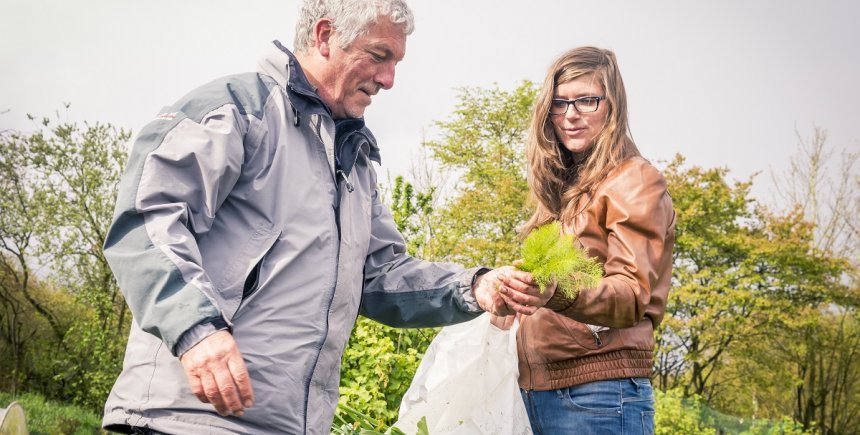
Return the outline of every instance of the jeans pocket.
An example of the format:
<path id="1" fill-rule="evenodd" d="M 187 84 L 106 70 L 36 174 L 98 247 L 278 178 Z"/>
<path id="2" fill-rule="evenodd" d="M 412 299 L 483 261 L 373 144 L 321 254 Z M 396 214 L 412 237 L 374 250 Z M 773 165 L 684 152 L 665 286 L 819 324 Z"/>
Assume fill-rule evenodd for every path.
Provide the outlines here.
<path id="1" fill-rule="evenodd" d="M 637 388 L 650 390 L 652 387 L 651 383 L 649 378 L 643 378 L 645 377 L 641 378 L 630 378 L 630 380 Z"/>
<path id="2" fill-rule="evenodd" d="M 647 378 L 628 378 L 623 383 L 622 392 L 623 402 L 646 401 L 653 401 L 653 389 L 649 379 Z"/>
<path id="3" fill-rule="evenodd" d="M 654 435 L 654 421 L 655 411 L 645 411 L 641 413 L 642 433 L 646 435 Z"/>
<path id="4" fill-rule="evenodd" d="M 566 389 L 566 398 L 571 407 L 579 412 L 583 412 L 595 415 L 620 415 L 622 410 L 621 399 L 621 391 L 618 381 L 597 381 L 589 383 L 575 386 Z"/>

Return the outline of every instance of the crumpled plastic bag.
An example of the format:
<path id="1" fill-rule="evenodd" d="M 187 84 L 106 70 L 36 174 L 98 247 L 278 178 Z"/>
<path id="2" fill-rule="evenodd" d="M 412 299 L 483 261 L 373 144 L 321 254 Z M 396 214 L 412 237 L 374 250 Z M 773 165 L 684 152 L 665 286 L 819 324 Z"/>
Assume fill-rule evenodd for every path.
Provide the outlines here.
<path id="1" fill-rule="evenodd" d="M 479 434 L 506 435 L 532 434 L 527 414 L 517 383 L 518 373 L 516 342 L 517 321 L 510 330 L 504 331 L 491 324 L 489 314 L 485 313 L 471 321 L 443 328 L 430 344 L 411 384 L 401 402 L 398 421 L 393 425 L 409 435 L 417 434 L 418 422 L 425 416 L 429 435 L 472 435 Z"/>

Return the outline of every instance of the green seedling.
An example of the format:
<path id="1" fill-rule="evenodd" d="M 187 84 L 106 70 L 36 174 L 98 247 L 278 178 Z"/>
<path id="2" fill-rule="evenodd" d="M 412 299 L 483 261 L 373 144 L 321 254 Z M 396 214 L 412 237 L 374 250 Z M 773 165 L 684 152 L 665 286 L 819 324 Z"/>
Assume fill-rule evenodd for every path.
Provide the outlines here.
<path id="1" fill-rule="evenodd" d="M 542 292 L 554 282 L 558 283 L 556 291 L 560 291 L 565 296 L 572 299 L 576 297 L 580 289 L 597 286 L 603 275 L 602 265 L 594 258 L 589 257 L 584 249 L 578 247 L 574 236 L 562 234 L 560 223 L 556 221 L 537 228 L 528 235 L 521 246 L 522 263 L 517 266 L 518 269 L 531 273 Z"/>

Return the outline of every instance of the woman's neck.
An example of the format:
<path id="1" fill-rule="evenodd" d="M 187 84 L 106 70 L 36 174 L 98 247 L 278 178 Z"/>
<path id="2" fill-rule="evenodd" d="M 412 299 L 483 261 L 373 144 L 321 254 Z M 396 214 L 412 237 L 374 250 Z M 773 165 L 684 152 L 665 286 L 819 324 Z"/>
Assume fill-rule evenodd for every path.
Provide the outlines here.
<path id="1" fill-rule="evenodd" d="M 590 151 L 584 151 L 582 152 L 574 153 L 570 153 L 571 158 L 574 165 L 577 166 L 582 165 L 588 157 L 590 153 L 588 152 Z"/>

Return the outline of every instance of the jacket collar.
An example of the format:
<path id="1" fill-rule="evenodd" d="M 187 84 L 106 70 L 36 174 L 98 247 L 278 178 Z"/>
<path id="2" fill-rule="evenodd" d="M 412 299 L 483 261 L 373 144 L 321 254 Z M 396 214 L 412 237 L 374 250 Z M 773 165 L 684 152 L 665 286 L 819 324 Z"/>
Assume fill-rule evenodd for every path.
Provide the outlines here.
<path id="1" fill-rule="evenodd" d="M 286 90 L 291 104 L 298 113 L 309 115 L 316 114 L 331 118 L 331 112 L 326 103 L 322 100 L 308 80 L 296 57 L 278 41 L 274 40 L 264 58 L 259 61 L 260 71 L 274 78 L 282 88 Z M 363 118 L 352 118 L 336 121 L 336 131 L 335 138 L 337 154 L 347 174 L 354 163 L 360 146 L 367 142 L 369 148 L 369 158 L 381 165 L 381 158 L 375 137 L 365 125 Z"/>

